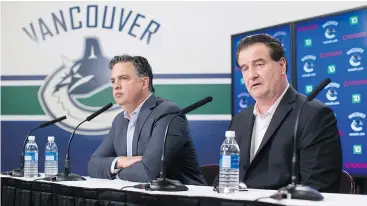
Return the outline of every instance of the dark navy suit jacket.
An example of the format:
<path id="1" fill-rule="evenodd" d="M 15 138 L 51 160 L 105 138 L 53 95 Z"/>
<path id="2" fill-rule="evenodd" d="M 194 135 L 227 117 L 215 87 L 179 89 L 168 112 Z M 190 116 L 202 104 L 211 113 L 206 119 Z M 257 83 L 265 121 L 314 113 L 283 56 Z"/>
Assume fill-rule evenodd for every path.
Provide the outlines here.
<path id="1" fill-rule="evenodd" d="M 298 110 L 306 99 L 304 95 L 298 93 L 290 86 L 280 102 L 273 116 L 254 159 L 250 163 L 250 150 L 252 134 L 255 117 L 253 113 L 254 106 L 248 107 L 234 117 L 231 129 L 235 131 L 236 135 L 236 139 L 240 148 L 240 181 L 245 183 L 249 188 L 270 189 L 278 189 L 291 183 L 292 167 L 293 141 L 294 126 Z M 338 131 L 336 118 L 332 110 L 323 103 L 315 99 L 305 104 L 300 115 L 297 139 L 298 150 L 297 151 L 299 164 L 296 167 L 300 183 L 311 187 L 322 192 L 338 192 L 342 166 L 342 152 L 340 138 Z M 214 182 L 214 186 L 218 184 L 218 176 Z"/>

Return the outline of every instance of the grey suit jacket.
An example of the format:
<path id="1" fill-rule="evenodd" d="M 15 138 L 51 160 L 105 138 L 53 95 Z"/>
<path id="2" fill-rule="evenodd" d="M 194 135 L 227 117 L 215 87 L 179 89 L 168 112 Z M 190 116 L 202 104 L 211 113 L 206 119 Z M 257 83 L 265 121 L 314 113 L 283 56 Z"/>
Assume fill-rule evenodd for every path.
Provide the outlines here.
<path id="1" fill-rule="evenodd" d="M 171 118 L 181 110 L 178 105 L 168 101 L 152 95 L 143 105 L 138 117 L 135 128 L 132 146 L 132 156 L 142 156 L 142 160 L 127 168 L 120 170 L 117 175 L 120 179 L 138 182 L 147 182 L 155 179 L 159 177 L 164 135 L 166 127 Z M 175 118 L 171 123 L 166 141 L 165 166 L 167 178 L 181 181 L 183 184 L 194 185 L 207 185 L 198 164 L 196 154 L 190 134 L 186 117 L 183 115 Z M 119 156 L 127 156 L 126 145 L 126 140 L 128 120 L 124 118 L 123 112 L 117 115 L 113 121 L 111 130 L 90 158 L 88 164 L 88 172 L 91 177 L 98 178 L 112 179 L 116 176 L 111 173 L 110 168 L 114 159 Z"/>

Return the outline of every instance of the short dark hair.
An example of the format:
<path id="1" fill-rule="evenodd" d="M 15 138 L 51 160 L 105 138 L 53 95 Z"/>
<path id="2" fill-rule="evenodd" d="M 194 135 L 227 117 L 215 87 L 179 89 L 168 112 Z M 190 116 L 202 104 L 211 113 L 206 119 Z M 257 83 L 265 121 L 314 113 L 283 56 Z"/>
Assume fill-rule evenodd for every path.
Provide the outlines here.
<path id="1" fill-rule="evenodd" d="M 149 90 L 154 93 L 155 91 L 154 87 L 153 86 L 153 76 L 152 69 L 147 59 L 141 56 L 132 56 L 125 54 L 118 56 L 114 56 L 109 63 L 109 69 L 113 70 L 112 69 L 115 64 L 122 62 L 130 62 L 132 63 L 136 70 L 136 72 L 139 77 L 148 77 L 149 79 Z"/>
<path id="2" fill-rule="evenodd" d="M 288 69 L 288 62 L 285 56 L 285 52 L 280 41 L 277 39 L 267 34 L 263 33 L 261 34 L 257 34 L 245 37 L 240 40 L 237 46 L 236 53 L 237 66 L 239 66 L 238 64 L 238 60 L 239 54 L 242 50 L 257 43 L 262 43 L 266 45 L 270 50 L 269 54 L 272 60 L 277 61 L 278 61 L 283 57 L 286 61 L 286 72 Z"/>

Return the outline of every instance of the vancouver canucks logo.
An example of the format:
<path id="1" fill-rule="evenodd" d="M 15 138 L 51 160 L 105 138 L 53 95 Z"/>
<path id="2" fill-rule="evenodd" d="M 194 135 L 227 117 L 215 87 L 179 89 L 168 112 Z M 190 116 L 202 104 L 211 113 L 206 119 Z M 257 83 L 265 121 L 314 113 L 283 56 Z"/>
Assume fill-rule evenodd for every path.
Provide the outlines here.
<path id="1" fill-rule="evenodd" d="M 241 93 L 238 95 L 239 100 L 240 98 L 239 105 L 241 108 L 245 108 L 249 106 L 249 94 L 245 92 Z"/>
<path id="2" fill-rule="evenodd" d="M 334 43 L 338 42 L 338 40 L 336 34 L 336 29 L 338 25 L 338 22 L 336 21 L 327 21 L 327 22 L 322 25 L 322 26 L 325 30 L 324 34 L 326 38 L 325 42 L 324 40 L 323 43 L 324 44 Z"/>
<path id="3" fill-rule="evenodd" d="M 339 105 L 340 103 L 341 102 L 337 101 L 338 97 L 338 89 L 340 88 L 340 84 L 339 84 L 335 82 L 331 82 L 324 88 L 327 90 L 326 95 L 326 99 L 327 99 L 325 103 L 327 105 Z"/>
<path id="4" fill-rule="evenodd" d="M 67 119 L 57 124 L 66 131 L 72 132 L 78 124 L 84 120 L 88 116 L 99 109 L 106 104 L 112 101 L 111 85 L 110 82 L 111 72 L 108 67 L 109 60 L 103 56 L 98 40 L 95 38 L 88 38 L 85 42 L 85 50 L 82 58 L 75 61 L 70 60 L 65 57 L 63 59 L 63 64 L 53 73 L 48 76 L 38 92 L 39 101 L 44 112 L 53 119 L 61 116 L 66 115 Z M 91 121 L 82 124 L 75 133 L 86 135 L 100 135 L 107 134 L 111 126 L 112 119 L 120 112 L 119 106 L 114 106 Z"/>
<path id="5" fill-rule="evenodd" d="M 353 132 L 349 133 L 349 136 L 365 136 L 365 132 L 363 132 L 363 122 L 366 116 L 366 114 L 359 112 L 355 112 L 348 115 L 349 120 L 350 118 L 351 123 L 350 125 Z"/>
<path id="6" fill-rule="evenodd" d="M 277 32 L 272 36 L 275 38 L 281 43 L 281 45 L 284 49 L 285 51 L 285 40 L 287 33 L 283 31 L 279 31 Z"/>
<path id="7" fill-rule="evenodd" d="M 354 68 L 350 68 L 349 67 L 348 72 L 359 71 L 363 70 L 364 69 L 361 62 L 362 61 L 362 57 L 363 56 L 364 49 L 360 48 L 353 48 L 347 51 L 347 55 L 349 56 L 349 64 Z"/>

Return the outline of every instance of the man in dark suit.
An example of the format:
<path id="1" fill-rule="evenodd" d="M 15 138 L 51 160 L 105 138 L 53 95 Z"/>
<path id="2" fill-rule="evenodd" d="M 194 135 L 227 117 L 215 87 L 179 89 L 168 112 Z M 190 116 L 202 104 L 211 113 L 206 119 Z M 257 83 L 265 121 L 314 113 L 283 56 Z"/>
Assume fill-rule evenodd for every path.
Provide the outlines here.
<path id="1" fill-rule="evenodd" d="M 286 73 L 287 67 L 284 51 L 279 41 L 265 33 L 244 38 L 239 42 L 237 50 L 237 62 L 243 76 L 244 82 L 249 93 L 256 101 L 255 105 L 246 108 L 234 117 L 230 130 L 235 130 L 236 138 L 240 148 L 240 182 L 244 182 L 249 188 L 278 189 L 291 183 L 293 140 L 294 126 L 298 110 L 306 100 L 305 96 L 297 92 L 288 82 Z M 299 163 L 296 168 L 299 175 L 299 183 L 313 188 L 322 192 L 337 192 L 339 185 L 342 167 L 342 153 L 340 139 L 336 119 L 332 110 L 318 100 L 314 100 L 305 104 L 300 115 L 297 139 Z"/>
<path id="2" fill-rule="evenodd" d="M 112 179 L 116 178 L 124 180 L 139 182 L 147 182 L 155 179 L 159 177 L 164 136 L 166 127 L 168 123 L 173 116 L 181 111 L 178 105 L 158 97 L 154 95 L 154 89 L 152 83 L 153 77 L 151 68 L 148 62 L 144 57 L 123 55 L 114 57 L 110 62 L 109 66 L 112 71 L 111 81 L 113 86 L 113 94 L 116 101 L 123 109 L 124 111 L 117 115 L 113 121 L 109 134 L 103 141 L 91 157 L 88 163 L 88 172 L 91 177 L 100 178 Z M 190 134 L 186 117 L 184 115 L 176 117 L 172 122 L 169 129 L 166 143 L 165 164 L 166 173 L 168 178 L 181 181 L 183 184 L 194 185 L 206 185 L 205 181 L 198 164 L 196 154 Z"/>

